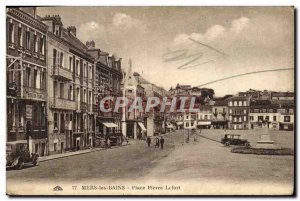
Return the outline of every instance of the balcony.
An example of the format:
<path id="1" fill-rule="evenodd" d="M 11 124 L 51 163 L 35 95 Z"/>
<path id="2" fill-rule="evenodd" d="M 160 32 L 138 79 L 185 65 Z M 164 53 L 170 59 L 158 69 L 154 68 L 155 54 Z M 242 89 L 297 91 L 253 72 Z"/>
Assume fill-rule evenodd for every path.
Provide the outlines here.
<path id="1" fill-rule="evenodd" d="M 42 101 L 46 101 L 47 95 L 46 91 L 41 89 L 27 87 L 23 86 L 22 88 L 23 90 L 21 98 L 25 99 L 29 99 Z"/>
<path id="2" fill-rule="evenodd" d="M 87 103 L 81 102 L 80 105 L 80 110 L 83 112 L 87 112 Z"/>
<path id="3" fill-rule="evenodd" d="M 53 108 L 68 110 L 75 110 L 76 108 L 75 102 L 71 100 L 58 98 L 54 98 L 52 102 L 51 104 L 50 102 L 50 107 Z"/>
<path id="4" fill-rule="evenodd" d="M 51 76 L 58 78 L 59 80 L 66 81 L 72 81 L 72 76 L 73 78 L 72 72 L 66 69 L 65 69 L 61 66 L 56 65 L 54 66 L 53 67 L 53 75 Z"/>

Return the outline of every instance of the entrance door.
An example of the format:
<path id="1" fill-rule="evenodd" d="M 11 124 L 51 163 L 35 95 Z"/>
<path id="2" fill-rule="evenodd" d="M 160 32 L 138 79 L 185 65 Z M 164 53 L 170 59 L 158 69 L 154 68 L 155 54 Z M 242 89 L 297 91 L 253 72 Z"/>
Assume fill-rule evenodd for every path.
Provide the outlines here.
<path id="1" fill-rule="evenodd" d="M 64 147 L 64 142 L 61 142 L 61 153 L 63 153 Z"/>
<path id="2" fill-rule="evenodd" d="M 43 143 L 41 145 L 41 156 L 44 156 L 46 147 L 46 145 L 47 144 Z"/>
<path id="3" fill-rule="evenodd" d="M 77 137 L 76 140 L 76 149 L 78 149 L 79 151 L 80 145 L 80 137 Z"/>

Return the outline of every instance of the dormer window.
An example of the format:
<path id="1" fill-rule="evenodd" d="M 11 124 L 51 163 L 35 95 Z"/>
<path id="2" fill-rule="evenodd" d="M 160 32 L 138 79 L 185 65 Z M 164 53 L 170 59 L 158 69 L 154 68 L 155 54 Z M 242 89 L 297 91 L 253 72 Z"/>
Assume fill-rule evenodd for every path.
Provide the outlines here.
<path id="1" fill-rule="evenodd" d="M 60 31 L 60 26 L 59 25 L 55 25 L 54 34 L 58 36 L 60 36 L 60 33 L 59 35 Z"/>

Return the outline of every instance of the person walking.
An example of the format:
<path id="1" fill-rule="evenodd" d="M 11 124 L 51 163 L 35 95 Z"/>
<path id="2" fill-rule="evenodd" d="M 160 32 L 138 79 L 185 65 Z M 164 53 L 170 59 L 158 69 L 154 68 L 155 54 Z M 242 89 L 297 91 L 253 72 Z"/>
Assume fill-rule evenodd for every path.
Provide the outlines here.
<path id="1" fill-rule="evenodd" d="M 158 147 L 159 149 L 159 145 L 160 141 L 158 137 L 156 137 L 155 141 L 156 142 L 155 147 L 155 148 Z"/>
<path id="2" fill-rule="evenodd" d="M 147 137 L 147 142 L 149 148 L 151 143 L 151 138 L 149 137 Z"/>
<path id="3" fill-rule="evenodd" d="M 161 137 L 160 142 L 161 149 L 163 149 L 164 143 L 164 139 L 165 138 Z"/>

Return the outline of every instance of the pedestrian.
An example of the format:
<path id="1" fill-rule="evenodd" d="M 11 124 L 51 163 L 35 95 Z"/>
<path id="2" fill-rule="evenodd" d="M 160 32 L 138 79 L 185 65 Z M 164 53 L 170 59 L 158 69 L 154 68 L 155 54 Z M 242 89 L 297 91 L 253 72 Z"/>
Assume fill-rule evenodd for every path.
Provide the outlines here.
<path id="1" fill-rule="evenodd" d="M 149 148 L 151 143 L 151 138 L 149 137 L 147 137 L 147 142 Z"/>
<path id="2" fill-rule="evenodd" d="M 156 141 L 155 148 L 158 147 L 159 149 L 159 138 L 157 137 L 156 136 L 155 143 Z"/>
<path id="3" fill-rule="evenodd" d="M 107 144 L 108 148 L 111 148 L 111 142 L 109 138 L 108 137 Z"/>
<path id="4" fill-rule="evenodd" d="M 162 137 L 161 136 L 160 143 L 161 149 L 163 149 L 164 142 L 164 138 Z"/>

